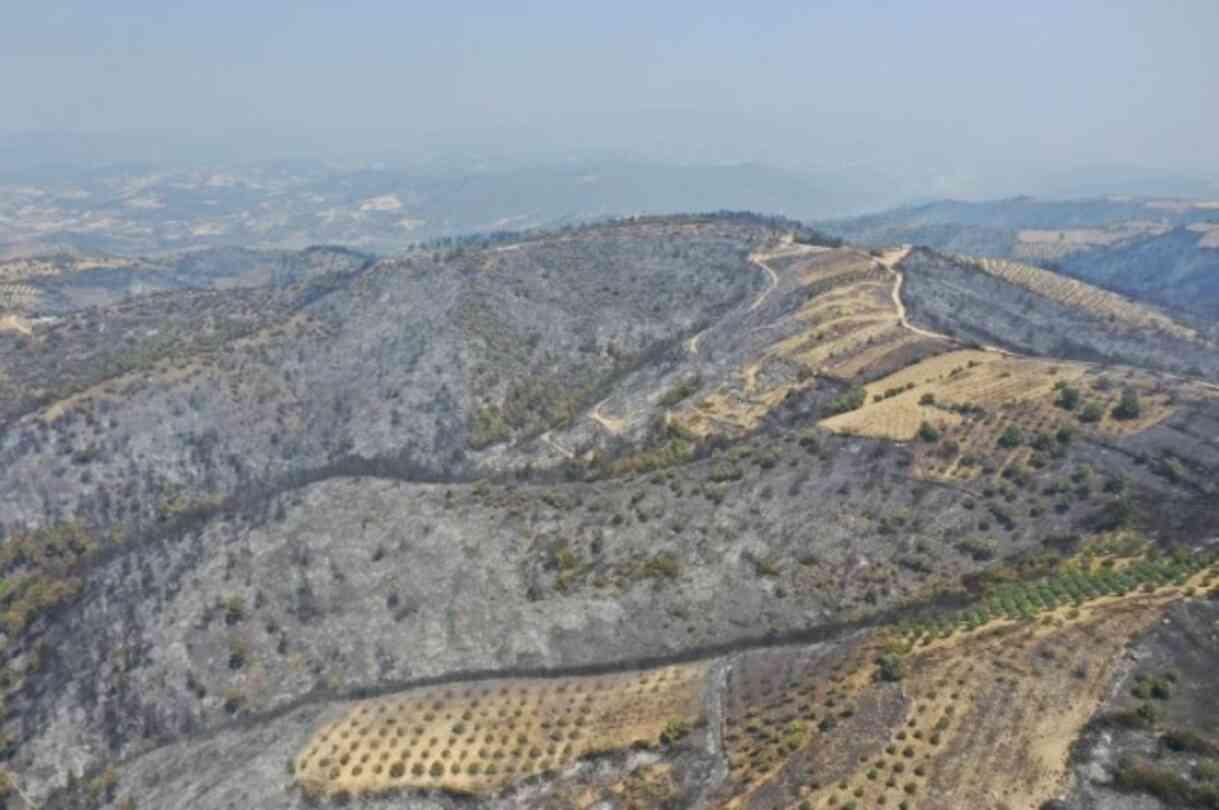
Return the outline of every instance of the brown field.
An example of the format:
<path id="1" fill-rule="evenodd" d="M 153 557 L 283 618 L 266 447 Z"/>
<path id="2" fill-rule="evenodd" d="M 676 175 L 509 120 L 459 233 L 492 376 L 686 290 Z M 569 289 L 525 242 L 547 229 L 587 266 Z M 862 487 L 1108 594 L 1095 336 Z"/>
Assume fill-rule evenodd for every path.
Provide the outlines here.
<path id="1" fill-rule="evenodd" d="M 1070 748 L 1105 697 L 1128 642 L 1159 619 L 1169 604 L 1216 587 L 1219 568 L 1214 564 L 1190 574 L 1120 591 L 1096 591 L 1012 619 L 993 613 L 986 619 L 965 621 L 972 609 L 906 628 L 877 626 L 829 644 L 758 649 L 723 658 L 719 721 L 707 729 L 704 709 L 712 661 L 611 675 L 455 683 L 354 703 L 339 717 L 318 729 L 291 766 L 296 780 L 307 796 L 346 799 L 417 789 L 490 796 L 531 775 L 557 775 L 585 756 L 656 745 L 665 733 L 678 738 L 698 726 L 722 742 L 725 775 L 700 802 L 708 807 L 805 810 L 811 808 L 881 808 L 1035 807 L 1068 789 Z M 590 808 L 614 799 L 629 807 L 651 807 L 684 800 L 690 776 L 679 760 L 642 762 L 604 780 L 578 778 L 555 785 L 557 806 Z M 1090 538 L 1080 556 L 1061 564 L 1060 572 L 1119 570 L 1147 560 L 1136 535 L 1111 534 Z M 900 661 L 897 678 L 880 678 L 882 656 Z M 1019 584 L 1023 594 L 1037 594 L 1047 580 Z M 701 736 L 690 745 L 703 750 Z"/>
<path id="2" fill-rule="evenodd" d="M 754 328 L 754 332 L 779 326 L 772 341 L 759 347 L 735 378 L 725 382 L 695 402 L 688 403 L 671 416 L 674 422 L 689 433 L 703 437 L 720 432 L 738 433 L 752 429 L 791 392 L 814 386 L 813 376 L 848 381 L 875 378 L 918 359 L 949 349 L 951 342 L 907 327 L 894 299 L 896 276 L 874 257 L 854 250 L 840 250 L 794 255 L 771 261 L 788 279 L 809 290 L 810 298 L 776 323 Z"/>
<path id="3" fill-rule="evenodd" d="M 1129 435 L 1146 429 L 1169 417 L 1181 397 L 1214 397 L 1215 392 L 1199 384 L 1133 370 L 1107 371 L 1081 363 L 1061 362 L 972 350 L 947 353 L 924 360 L 865 386 L 867 401 L 862 408 L 822 420 L 821 426 L 838 433 L 906 441 L 915 440 L 924 421 L 939 430 L 943 438 L 935 444 L 917 443 L 915 472 L 937 478 L 973 478 L 979 474 L 979 465 L 967 462 L 971 458 L 988 462 L 999 471 L 1012 463 L 1029 461 L 1034 452 L 1024 443 L 1010 450 L 998 447 L 998 439 L 1009 426 L 1016 426 L 1025 437 L 1054 433 L 1061 426 L 1102 435 Z M 1143 412 L 1137 419 L 1115 420 L 1112 411 L 1127 386 L 1138 392 Z M 1072 412 L 1056 406 L 1057 386 L 1067 384 L 1081 391 L 1081 404 Z M 1104 410 L 1100 421 L 1086 425 L 1077 418 L 1087 403 L 1096 403 Z M 962 412 L 962 406 L 982 408 L 983 413 Z M 946 455 L 950 442 L 957 450 Z"/>
<path id="4" fill-rule="evenodd" d="M 32 328 L 30 322 L 26 319 L 18 315 L 6 314 L 0 313 L 0 332 L 14 332 L 28 335 L 32 333 Z"/>
<path id="5" fill-rule="evenodd" d="M 825 374 L 836 379 L 847 381 L 865 374 L 888 355 L 925 339 L 921 336 L 895 325 L 888 330 L 875 336 L 871 344 L 854 354 L 840 360 L 832 361 L 823 368 Z"/>
<path id="6" fill-rule="evenodd" d="M 20 310 L 35 306 L 41 299 L 41 291 L 29 285 L 17 283 L 0 284 L 0 309 Z"/>
<path id="7" fill-rule="evenodd" d="M 937 404 L 976 404 L 990 409 L 1047 396 L 1058 381 L 1073 382 L 1085 373 L 1085 367 L 1077 364 L 1051 363 L 1042 360 L 1012 357 L 990 352 L 967 350 L 943 354 L 918 363 L 865 386 L 867 401 L 863 408 L 823 420 L 823 426 L 836 432 L 906 441 L 914 439 L 923 420 L 944 428 L 957 425 L 963 420 L 960 415 L 933 404 L 919 404 L 922 398 L 929 393 Z M 886 397 L 886 392 L 902 389 L 901 393 Z"/>
<path id="8" fill-rule="evenodd" d="M 892 296 L 894 277 L 873 258 L 854 249 L 800 254 L 773 261 L 787 280 L 810 290 L 810 297 L 793 312 L 786 314 L 780 322 L 753 328 L 755 332 L 777 326 L 774 339 L 759 346 L 737 374 L 695 402 L 688 403 L 672 415 L 673 421 L 685 430 L 700 437 L 719 432 L 742 432 L 753 428 L 791 392 L 814 385 L 813 375 L 847 380 L 866 375 L 873 366 L 904 346 L 927 340 L 904 328 Z"/>
<path id="9" fill-rule="evenodd" d="M 387 698 L 358 702 L 343 717 L 321 728 L 293 764 L 297 782 L 311 795 L 354 796 L 382 794 L 407 788 L 427 788 L 474 794 L 490 794 L 529 776 L 562 769 L 587 756 L 641 745 L 654 746 L 667 728 L 689 728 L 703 723 L 703 696 L 707 664 L 691 664 L 630 673 L 556 679 L 506 679 L 416 690 Z"/>
<path id="10" fill-rule="evenodd" d="M 1028 623 L 1007 622 L 936 642 L 907 657 L 903 683 L 904 711 L 873 754 L 860 761 L 853 773 L 831 784 L 804 791 L 800 799 L 815 808 L 832 807 L 853 799 L 862 807 L 875 807 L 907 801 L 910 808 L 987 807 L 999 806 L 1035 808 L 1067 789 L 1070 746 L 1102 701 L 1126 643 L 1158 618 L 1167 604 L 1181 596 L 1180 588 L 1105 599 L 1079 609 L 1061 608 Z"/>
<path id="11" fill-rule="evenodd" d="M 1168 226 L 1148 221 L 1132 221 L 1115 228 L 1090 228 L 1059 230 L 1043 230 L 1031 229 L 1018 231 L 1015 254 L 1028 259 L 1058 259 L 1071 253 L 1092 248 L 1109 246 L 1125 240 L 1140 236 L 1163 234 L 1169 230 Z"/>
<path id="12" fill-rule="evenodd" d="M 1155 622 L 1166 607 L 1197 588 L 1215 585 L 1214 565 L 1180 584 L 1133 590 L 1047 610 L 1027 620 L 994 619 L 971 631 L 960 627 L 923 636 L 916 643 L 882 629 L 865 634 L 854 646 L 833 656 L 777 650 L 749 654 L 734 666 L 724 701 L 723 739 L 730 775 L 719 796 L 726 807 L 771 808 L 894 808 L 1037 807 L 1068 788 L 1070 747 L 1104 699 L 1127 642 Z M 876 678 L 878 659 L 896 653 L 905 673 L 896 684 Z M 1073 561 L 1069 567 L 1097 567 L 1103 558 Z M 1106 558 L 1118 570 L 1124 561 Z"/>
<path id="13" fill-rule="evenodd" d="M 1187 340 L 1199 340 L 1197 332 L 1151 309 L 1118 295 L 1033 266 L 1001 259 L 954 257 L 959 261 L 1062 304 L 1082 309 L 1099 317 L 1110 319 L 1128 328 L 1152 330 Z"/>

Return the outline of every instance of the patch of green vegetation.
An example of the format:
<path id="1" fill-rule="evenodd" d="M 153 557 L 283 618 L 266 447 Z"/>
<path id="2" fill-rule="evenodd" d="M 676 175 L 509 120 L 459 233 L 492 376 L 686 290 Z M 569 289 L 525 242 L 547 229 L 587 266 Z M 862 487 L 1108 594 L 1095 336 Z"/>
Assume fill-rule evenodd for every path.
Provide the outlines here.
<path id="1" fill-rule="evenodd" d="M 969 537 L 957 543 L 958 550 L 968 555 L 976 561 L 988 561 L 994 559 L 998 552 L 998 545 L 996 541 L 990 538 Z"/>
<path id="2" fill-rule="evenodd" d="M 506 441 L 511 435 L 511 430 L 506 422 L 500 409 L 493 405 L 484 405 L 479 407 L 474 416 L 470 428 L 469 446 L 474 449 L 483 449 L 492 445 Z"/>
<path id="3" fill-rule="evenodd" d="M 637 475 L 686 463 L 695 457 L 696 446 L 691 440 L 680 435 L 672 435 L 658 446 L 630 454 L 621 458 L 598 461 L 599 472 L 603 476 Z"/>
<path id="4" fill-rule="evenodd" d="M 1154 676 L 1143 674 L 1136 676 L 1136 683 L 1132 690 L 1133 695 L 1142 700 L 1154 699 L 1164 701 L 1169 700 L 1172 696 L 1173 688 L 1176 682 L 1176 676 L 1170 673 L 1166 673 L 1158 676 Z"/>
<path id="5" fill-rule="evenodd" d="M 897 682 L 903 679 L 905 673 L 903 661 L 900 656 L 894 653 L 886 653 L 878 658 L 876 662 L 877 667 L 874 676 L 875 680 L 883 682 Z"/>
<path id="6" fill-rule="evenodd" d="M 1081 393 L 1078 389 L 1063 382 L 1055 383 L 1055 389 L 1058 392 L 1055 401 L 1056 406 L 1068 411 L 1072 411 L 1076 409 L 1081 400 Z"/>
<path id="7" fill-rule="evenodd" d="M 679 718 L 675 718 L 667 721 L 660 735 L 659 742 L 664 746 L 669 746 L 674 744 L 690 734 L 691 728 L 689 723 Z"/>
<path id="8" fill-rule="evenodd" d="M 681 565 L 679 560 L 672 554 L 668 552 L 662 552 L 657 554 L 640 564 L 637 569 L 638 576 L 645 578 L 675 580 L 681 575 Z"/>
<path id="9" fill-rule="evenodd" d="M 936 443 L 941 437 L 941 433 L 937 428 L 927 421 L 923 421 L 918 431 L 918 435 L 921 440 L 927 443 Z"/>
<path id="10" fill-rule="evenodd" d="M 658 404 L 664 408 L 671 408 L 688 398 L 698 391 L 702 385 L 701 375 L 695 374 L 680 381 L 662 394 L 658 400 Z"/>
<path id="11" fill-rule="evenodd" d="M 1148 794 L 1170 805 L 1219 810 L 1219 786 L 1212 783 L 1195 784 L 1171 768 L 1132 758 L 1122 758 L 1114 776 L 1114 786 L 1121 791 Z"/>
<path id="12" fill-rule="evenodd" d="M 1079 414 L 1079 422 L 1091 424 L 1100 422 L 1104 415 L 1104 409 L 1098 402 L 1089 402 L 1082 410 Z"/>
<path id="13" fill-rule="evenodd" d="M 1211 757 L 1219 755 L 1219 750 L 1212 741 L 1191 730 L 1185 729 L 1171 729 L 1162 734 L 1161 741 L 1165 747 L 1175 752 L 1184 752 Z"/>
<path id="14" fill-rule="evenodd" d="M 1071 564 L 1048 576 L 1021 582 L 999 582 L 987 589 L 977 604 L 970 608 L 944 614 L 933 619 L 898 625 L 899 634 L 912 645 L 950 636 L 959 630 L 975 630 L 995 620 L 1031 621 L 1045 611 L 1066 605 L 1080 606 L 1100 597 L 1128 594 L 1139 589 L 1153 591 L 1161 587 L 1180 586 L 1193 575 L 1214 564 L 1216 555 L 1184 553 L 1165 557 L 1145 556 L 1118 570 L 1112 567 L 1089 568 Z"/>
<path id="15" fill-rule="evenodd" d="M 1112 413 L 1113 418 L 1119 420 L 1130 420 L 1137 419 L 1142 413 L 1142 406 L 1137 392 L 1133 387 L 1128 387 L 1123 390 L 1121 398 L 1118 404 L 1113 408 Z"/>
<path id="16" fill-rule="evenodd" d="M 709 474 L 709 479 L 716 483 L 725 483 L 740 480 L 743 476 L 743 472 L 736 466 L 728 462 L 718 462 L 711 470 Z"/>
<path id="17" fill-rule="evenodd" d="M 867 399 L 867 392 L 863 387 L 853 386 L 845 392 L 832 400 L 826 407 L 827 415 L 834 415 L 855 410 L 863 406 Z"/>
<path id="18" fill-rule="evenodd" d="M 998 445 L 1003 448 L 1008 449 L 1012 449 L 1019 446 L 1023 441 L 1023 433 L 1016 425 L 1008 425 L 998 439 Z"/>

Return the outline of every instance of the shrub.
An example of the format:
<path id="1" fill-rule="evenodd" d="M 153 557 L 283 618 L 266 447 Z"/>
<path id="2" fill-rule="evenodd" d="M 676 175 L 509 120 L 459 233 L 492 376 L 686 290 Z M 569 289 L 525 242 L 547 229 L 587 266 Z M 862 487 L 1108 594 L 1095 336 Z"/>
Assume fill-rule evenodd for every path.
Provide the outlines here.
<path id="1" fill-rule="evenodd" d="M 682 380 L 661 395 L 658 401 L 660 407 L 671 408 L 694 394 L 702 385 L 701 375 L 695 374 Z"/>
<path id="2" fill-rule="evenodd" d="M 1058 395 L 1055 401 L 1055 405 L 1065 410 L 1072 411 L 1077 407 L 1080 401 L 1081 395 L 1078 389 L 1068 385 L 1062 385 L 1058 390 Z"/>
<path id="3" fill-rule="evenodd" d="M 662 552 L 647 560 L 641 567 L 641 575 L 648 578 L 663 579 L 675 579 L 681 575 L 681 565 L 673 554 L 666 552 Z"/>
<path id="4" fill-rule="evenodd" d="M 859 386 L 853 386 L 828 404 L 827 408 L 829 415 L 839 414 L 858 409 L 866 403 L 867 394 L 865 389 Z"/>
<path id="5" fill-rule="evenodd" d="M 1211 742 L 1195 732 L 1185 729 L 1174 729 L 1166 732 L 1161 738 L 1161 742 L 1170 750 L 1177 752 L 1186 752 L 1210 756 L 1214 756 L 1219 753 Z"/>
<path id="6" fill-rule="evenodd" d="M 923 421 L 920 426 L 918 433 L 919 438 L 928 443 L 934 443 L 940 439 L 941 435 L 939 430 L 927 421 Z"/>
<path id="7" fill-rule="evenodd" d="M 1103 418 L 1104 412 L 1102 407 L 1099 403 L 1093 402 L 1089 402 L 1079 414 L 1079 420 L 1084 423 L 1097 423 Z"/>
<path id="8" fill-rule="evenodd" d="M 1192 785 L 1184 778 L 1170 769 L 1158 767 L 1146 762 L 1139 762 L 1125 757 L 1120 763 L 1114 778 L 1114 785 L 1120 790 L 1130 792 L 1147 793 L 1168 804 L 1183 805 L 1194 803 L 1195 791 Z"/>
<path id="9" fill-rule="evenodd" d="M 246 699 L 245 695 L 239 688 L 233 687 L 225 688 L 224 695 L 224 708 L 228 713 L 233 714 L 237 712 L 244 706 Z"/>
<path id="10" fill-rule="evenodd" d="M 660 736 L 660 743 L 666 746 L 671 745 L 689 734 L 690 728 L 688 723 L 680 719 L 675 718 L 668 721 L 665 725 Z"/>
<path id="11" fill-rule="evenodd" d="M 245 664 L 249 655 L 249 645 L 244 639 L 238 638 L 232 638 L 229 643 L 229 655 L 228 664 L 230 669 L 237 670 L 242 668 Z"/>
<path id="12" fill-rule="evenodd" d="M 1121 420 L 1129 420 L 1138 418 L 1142 412 L 1141 404 L 1136 390 L 1131 387 L 1127 387 L 1123 391 L 1120 401 L 1114 408 L 1111 415 L 1116 419 Z"/>
<path id="13" fill-rule="evenodd" d="M 1015 425 L 1009 425 L 1000 436 L 998 440 L 998 445 L 1006 449 L 1011 449 L 1020 445 L 1023 440 L 1023 435 L 1021 430 Z"/>
<path id="14" fill-rule="evenodd" d="M 896 682 L 901 680 L 904 676 L 904 664 L 902 660 L 898 655 L 892 653 L 888 653 L 879 657 L 876 662 L 877 668 L 874 677 L 876 680 L 884 682 Z"/>
<path id="15" fill-rule="evenodd" d="M 967 538 L 959 543 L 957 547 L 961 552 L 968 555 L 976 561 L 983 562 L 994 559 L 998 550 L 998 544 L 993 540 L 985 538 Z"/>
<path id="16" fill-rule="evenodd" d="M 225 621 L 227 625 L 231 626 L 241 622 L 245 618 L 246 614 L 244 599 L 238 595 L 230 595 L 223 600 L 222 605 L 224 611 Z"/>

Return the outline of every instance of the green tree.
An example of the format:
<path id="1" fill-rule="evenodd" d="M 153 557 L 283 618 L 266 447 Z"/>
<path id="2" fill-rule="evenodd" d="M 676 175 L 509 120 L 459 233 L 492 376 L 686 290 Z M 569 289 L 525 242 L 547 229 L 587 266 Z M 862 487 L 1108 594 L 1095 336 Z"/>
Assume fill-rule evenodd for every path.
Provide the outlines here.
<path id="1" fill-rule="evenodd" d="M 1078 406 L 1081 396 L 1078 389 L 1068 385 L 1063 385 L 1060 389 L 1055 404 L 1059 407 L 1065 410 L 1072 411 Z"/>
<path id="2" fill-rule="evenodd" d="M 1008 449 L 1014 448 L 1020 445 L 1023 440 L 1023 435 L 1021 430 L 1015 425 L 1009 425 L 1000 436 L 998 440 L 999 446 Z"/>
<path id="3" fill-rule="evenodd" d="M 1114 408 L 1111 415 L 1116 419 L 1121 420 L 1129 420 L 1138 418 L 1142 412 L 1141 403 L 1139 399 L 1137 391 L 1131 387 L 1127 387 L 1123 391 L 1120 401 Z"/>
<path id="4" fill-rule="evenodd" d="M 1096 402 L 1089 402 L 1083 409 L 1079 416 L 1080 421 L 1086 423 L 1097 423 L 1103 418 L 1104 412 L 1102 406 Z"/>

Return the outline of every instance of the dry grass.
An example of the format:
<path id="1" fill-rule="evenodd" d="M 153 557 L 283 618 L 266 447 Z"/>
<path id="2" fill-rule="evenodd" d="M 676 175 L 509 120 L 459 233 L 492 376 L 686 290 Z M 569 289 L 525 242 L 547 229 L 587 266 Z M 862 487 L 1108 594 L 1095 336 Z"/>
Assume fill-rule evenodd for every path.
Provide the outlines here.
<path id="1" fill-rule="evenodd" d="M 868 357 L 851 365 L 855 374 L 893 349 L 901 323 L 891 297 L 892 283 L 883 271 L 862 275 L 879 268 L 874 259 L 852 250 L 816 251 L 803 250 L 780 259 L 766 259 L 788 285 L 816 288 L 811 296 L 794 311 L 784 314 L 778 322 L 752 327 L 752 333 L 775 335 L 769 341 L 757 344 L 736 375 L 695 401 L 688 402 L 672 414 L 672 420 L 686 432 L 703 437 L 717 433 L 737 433 L 753 429 L 792 392 L 813 386 L 810 376 L 800 379 L 797 371 L 803 368 L 829 377 L 842 373 L 839 367 L 866 352 Z"/>
<path id="2" fill-rule="evenodd" d="M 38 304 L 42 297 L 41 292 L 35 288 L 25 284 L 17 283 L 0 284 L 0 309 L 23 310 L 30 308 Z"/>
<path id="3" fill-rule="evenodd" d="M 561 679 L 511 679 L 423 689 L 388 698 L 357 703 L 342 718 L 320 729 L 294 763 L 297 782 L 309 793 L 317 795 L 376 795 L 406 788 L 431 788 L 471 794 L 490 794 L 531 775 L 560 770 L 588 755 L 625 749 L 640 744 L 655 745 L 669 724 L 677 721 L 689 727 L 703 722 L 703 694 L 706 664 L 693 664 L 632 673 Z"/>
<path id="4" fill-rule="evenodd" d="M 862 763 L 852 775 L 831 786 L 806 792 L 804 799 L 814 807 L 830 807 L 853 798 L 864 808 L 908 801 L 910 807 L 1034 807 L 1066 790 L 1070 747 L 1103 700 L 1126 643 L 1153 623 L 1170 603 L 1181 598 L 1183 587 L 1170 587 L 1151 593 L 1138 592 L 1096 600 L 1079 608 L 1058 608 L 1031 622 L 1002 622 L 933 642 L 906 657 L 902 686 L 907 702 L 903 719 L 890 733 L 884 751 Z"/>
<path id="5" fill-rule="evenodd" d="M 826 376 L 846 381 L 867 373 L 872 368 L 884 357 L 902 348 L 926 340 L 923 336 L 896 326 L 876 336 L 873 344 L 843 359 L 831 362 L 822 368 Z"/>
<path id="6" fill-rule="evenodd" d="M 1200 340 L 1197 332 L 1151 309 L 1118 295 L 1043 269 L 1003 259 L 955 257 L 961 262 L 1064 305 L 1082 309 L 1096 316 L 1111 320 L 1128 329 L 1150 330 L 1187 340 Z"/>
<path id="7" fill-rule="evenodd" d="M 1032 452 L 1027 446 L 1000 448 L 997 440 L 1010 427 L 1016 427 L 1027 441 L 1039 434 L 1054 434 L 1059 427 L 1105 436 L 1131 435 L 1150 428 L 1172 414 L 1181 398 L 1214 398 L 1215 392 L 1197 383 L 1129 369 L 1110 373 L 1083 363 L 1059 362 L 972 350 L 953 352 L 923 360 L 866 386 L 867 401 L 862 408 L 822 420 L 822 426 L 835 432 L 901 441 L 914 441 L 924 421 L 941 432 L 941 441 L 934 444 L 918 443 L 917 473 L 942 478 L 972 478 L 978 474 L 978 467 L 960 462 L 970 458 L 985 460 L 1000 469 L 1015 461 L 1027 461 Z M 1125 388 L 1133 388 L 1139 395 L 1143 413 L 1136 419 L 1118 420 L 1112 414 Z M 1073 412 L 1056 407 L 1059 385 L 1068 385 L 1080 391 L 1081 401 Z M 1097 405 L 1103 414 L 1097 422 L 1085 423 L 1078 419 L 1087 404 Z M 946 458 L 941 452 L 949 441 L 957 443 L 957 452 Z"/>
<path id="8" fill-rule="evenodd" d="M 32 334 L 32 327 L 29 321 L 24 317 L 17 315 L 0 313 L 0 332 L 14 332 L 27 335 Z"/>
<path id="9" fill-rule="evenodd" d="M 945 430 L 963 422 L 959 414 L 944 408 L 945 404 L 975 404 L 990 410 L 1049 396 L 1057 382 L 1074 382 L 1087 371 L 1082 365 L 1053 363 L 1035 359 L 1011 357 L 994 353 L 970 350 L 949 353 L 924 360 L 866 386 L 867 402 L 862 408 L 823 420 L 822 425 L 835 432 L 905 441 L 913 439 L 924 420 Z M 928 393 L 937 404 L 919 404 Z M 891 396 L 885 394 L 898 390 L 902 391 Z"/>
<path id="10" fill-rule="evenodd" d="M 1017 237 L 1016 254 L 1022 257 L 1032 259 L 1058 259 L 1075 252 L 1092 248 L 1110 246 L 1134 237 L 1164 234 L 1169 230 L 1169 226 L 1149 221 L 1132 221 L 1113 228 L 1089 228 L 1058 230 L 1044 230 L 1032 229 L 1019 231 Z"/>

